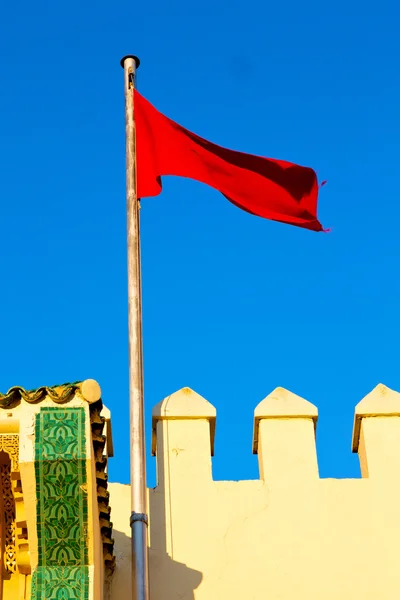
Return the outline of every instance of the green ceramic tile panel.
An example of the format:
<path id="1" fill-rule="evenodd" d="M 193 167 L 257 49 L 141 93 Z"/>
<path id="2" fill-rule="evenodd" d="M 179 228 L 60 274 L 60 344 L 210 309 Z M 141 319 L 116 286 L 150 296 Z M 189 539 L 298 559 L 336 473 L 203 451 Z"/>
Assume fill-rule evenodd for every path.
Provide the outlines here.
<path id="1" fill-rule="evenodd" d="M 32 600 L 85 600 L 89 597 L 89 583 L 88 566 L 83 567 L 38 567 L 34 572 L 32 580 L 31 597 Z"/>
<path id="2" fill-rule="evenodd" d="M 38 564 L 32 579 L 32 600 L 88 600 L 89 588 L 88 555 L 87 535 L 88 529 L 88 515 L 86 462 L 85 411 L 82 407 L 71 408 L 51 407 L 43 407 L 36 417 L 35 438 L 35 464 L 37 508 Z"/>

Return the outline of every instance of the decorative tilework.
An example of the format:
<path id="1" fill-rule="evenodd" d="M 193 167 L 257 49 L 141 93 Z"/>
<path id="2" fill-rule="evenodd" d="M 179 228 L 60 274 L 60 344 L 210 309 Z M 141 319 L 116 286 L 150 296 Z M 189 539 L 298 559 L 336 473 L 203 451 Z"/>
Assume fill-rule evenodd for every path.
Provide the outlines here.
<path id="1" fill-rule="evenodd" d="M 88 556 L 88 517 L 85 428 L 85 410 L 81 407 L 71 408 L 43 407 L 36 417 L 35 438 L 35 466 L 37 505 L 38 566 L 33 575 L 31 600 L 87 600 L 89 591 Z"/>
<path id="2" fill-rule="evenodd" d="M 34 571 L 34 575 L 32 580 L 31 597 L 32 600 L 86 600 L 89 596 L 89 583 L 88 566 L 82 567 L 39 567 Z"/>

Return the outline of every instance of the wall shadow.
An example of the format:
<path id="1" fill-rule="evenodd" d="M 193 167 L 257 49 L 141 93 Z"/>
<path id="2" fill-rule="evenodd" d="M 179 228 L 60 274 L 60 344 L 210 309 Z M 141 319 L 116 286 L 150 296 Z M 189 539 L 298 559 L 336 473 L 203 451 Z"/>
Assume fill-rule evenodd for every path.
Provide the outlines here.
<path id="1" fill-rule="evenodd" d="M 200 584 L 203 577 L 202 573 L 174 560 L 167 554 L 166 549 L 165 506 L 159 493 L 155 502 L 151 502 L 151 496 L 156 492 L 150 489 L 150 513 L 153 526 L 150 530 L 149 565 L 150 581 L 150 600 L 195 600 L 195 590 Z M 104 597 L 111 600 L 119 600 L 130 597 L 129 592 L 131 588 L 131 538 L 123 532 L 113 529 L 113 538 L 115 542 L 114 551 L 116 558 L 116 566 L 108 591 Z"/>
<path id="2" fill-rule="evenodd" d="M 169 490 L 169 462 L 163 460 L 163 452 L 160 452 L 160 460 L 157 460 L 157 487 L 148 490 L 150 527 L 149 528 L 149 563 L 150 585 L 150 600 L 195 600 L 195 591 L 201 584 L 203 577 L 202 573 L 174 559 L 173 543 L 174 523 L 172 521 L 172 529 L 166 517 L 167 511 L 171 510 L 170 501 L 166 503 L 166 486 Z M 116 567 L 112 578 L 110 600 L 122 600 L 122 598 L 129 598 L 129 592 L 131 588 L 131 539 L 125 528 L 121 531 L 114 527 L 112 535 L 115 541 L 114 552 L 116 559 Z M 161 427 L 157 436 L 158 449 L 168 445 L 164 438 L 165 432 Z M 197 540 L 193 540 L 194 545 Z"/>

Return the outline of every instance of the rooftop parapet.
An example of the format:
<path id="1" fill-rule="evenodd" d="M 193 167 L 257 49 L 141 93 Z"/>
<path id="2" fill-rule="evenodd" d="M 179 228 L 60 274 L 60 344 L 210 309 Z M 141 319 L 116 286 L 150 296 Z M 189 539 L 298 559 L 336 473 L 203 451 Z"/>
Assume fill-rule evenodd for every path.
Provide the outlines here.
<path id="1" fill-rule="evenodd" d="M 315 432 L 318 415 L 318 410 L 313 404 L 283 388 L 278 387 L 257 405 L 254 415 L 253 453 L 258 454 L 260 475 L 263 480 L 314 477 L 318 478 L 318 468 L 315 441 Z"/>
<path id="2" fill-rule="evenodd" d="M 393 478 L 399 469 L 400 459 L 400 394 L 380 383 L 356 406 L 353 433 L 353 452 L 358 452 L 360 461 L 362 477 L 378 477 Z"/>
<path id="3" fill-rule="evenodd" d="M 214 442 L 216 415 L 216 409 L 205 399 L 189 388 L 185 387 L 167 397 L 154 407 L 152 415 L 153 423 L 152 448 L 153 455 L 157 455 L 159 481 L 163 479 L 163 470 L 159 461 L 161 456 L 170 462 L 168 471 L 171 480 L 182 477 L 199 481 L 205 478 L 211 480 L 211 457 L 214 451 Z"/>

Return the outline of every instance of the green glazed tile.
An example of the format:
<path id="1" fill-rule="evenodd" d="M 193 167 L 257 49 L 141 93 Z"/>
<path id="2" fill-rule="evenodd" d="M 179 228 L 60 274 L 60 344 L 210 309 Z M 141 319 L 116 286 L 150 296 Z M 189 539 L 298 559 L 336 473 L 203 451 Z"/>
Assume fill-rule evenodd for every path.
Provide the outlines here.
<path id="1" fill-rule="evenodd" d="M 81 407 L 72 408 L 43 407 L 36 417 L 35 464 L 37 507 L 38 549 L 38 567 L 33 574 L 31 600 L 88 600 L 89 587 L 87 534 L 88 524 L 85 423 L 85 410 Z"/>

